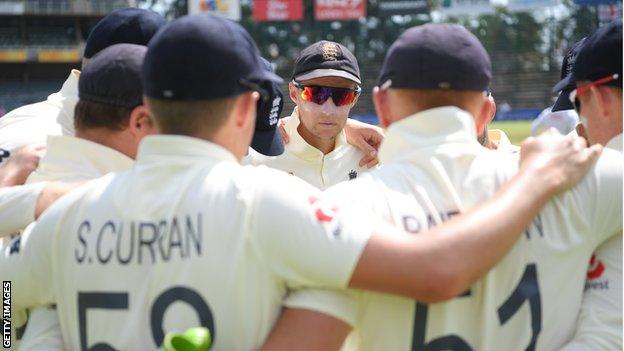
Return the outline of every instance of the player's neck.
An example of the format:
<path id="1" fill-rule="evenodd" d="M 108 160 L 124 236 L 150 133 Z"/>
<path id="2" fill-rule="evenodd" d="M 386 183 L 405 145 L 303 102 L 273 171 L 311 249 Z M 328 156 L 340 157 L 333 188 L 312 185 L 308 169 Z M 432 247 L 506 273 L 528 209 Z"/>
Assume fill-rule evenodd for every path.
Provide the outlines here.
<path id="1" fill-rule="evenodd" d="M 117 151 L 133 159 L 136 157 L 136 147 L 127 133 L 109 130 L 105 128 L 92 128 L 94 129 L 76 130 L 75 136 L 107 147 Z"/>
<path id="2" fill-rule="evenodd" d="M 312 133 L 307 130 L 301 123 L 297 129 L 298 132 L 303 139 L 310 145 L 314 147 L 320 151 L 325 155 L 333 151 L 335 148 L 336 137 L 329 139 L 325 139 L 318 137 Z"/>

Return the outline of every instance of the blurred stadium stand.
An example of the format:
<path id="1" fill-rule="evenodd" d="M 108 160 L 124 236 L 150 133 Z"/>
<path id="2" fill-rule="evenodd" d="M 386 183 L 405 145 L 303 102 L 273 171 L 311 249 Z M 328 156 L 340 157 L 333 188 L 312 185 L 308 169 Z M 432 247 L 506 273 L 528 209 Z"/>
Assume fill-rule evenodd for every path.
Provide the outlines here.
<path id="1" fill-rule="evenodd" d="M 0 0 L 0 114 L 25 104 L 43 100 L 51 93 L 58 91 L 72 68 L 79 68 L 85 40 L 93 26 L 106 14 L 116 9 L 135 6 L 135 0 Z"/>

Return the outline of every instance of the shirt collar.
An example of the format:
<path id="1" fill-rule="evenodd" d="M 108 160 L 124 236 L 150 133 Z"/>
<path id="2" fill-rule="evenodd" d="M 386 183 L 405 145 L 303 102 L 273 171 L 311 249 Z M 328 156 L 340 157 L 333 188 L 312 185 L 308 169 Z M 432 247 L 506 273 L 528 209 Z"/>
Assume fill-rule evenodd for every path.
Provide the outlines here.
<path id="1" fill-rule="evenodd" d="M 129 157 L 114 149 L 85 139 L 68 136 L 48 136 L 46 154 L 41 161 L 39 167 L 42 171 L 53 174 L 59 171 L 64 172 L 69 171 L 83 175 L 87 178 L 96 178 L 111 172 L 117 172 L 124 171 L 132 167 L 134 161 Z"/>
<path id="2" fill-rule="evenodd" d="M 473 118 L 469 113 L 454 106 L 446 106 L 426 110 L 407 117 L 391 124 L 387 131 L 386 136 L 380 148 L 379 155 L 380 163 L 386 163 L 400 158 L 407 157 L 412 153 L 428 148 L 436 148 L 445 144 L 459 144 L 467 147 L 482 148 L 476 138 L 476 131 Z"/>
<path id="3" fill-rule="evenodd" d="M 605 147 L 611 149 L 621 152 L 623 152 L 623 137 L 622 133 L 620 133 L 609 141 Z"/>
<path id="4" fill-rule="evenodd" d="M 285 144 L 285 150 L 302 159 L 307 160 L 316 160 L 321 159 L 325 156 L 322 151 L 319 150 L 305 141 L 299 133 L 297 129 L 300 123 L 298 109 L 296 106 L 284 127 L 287 134 L 290 140 L 288 144 Z M 334 150 L 328 154 L 328 156 L 341 153 L 344 146 L 348 145 L 344 129 L 337 135 Z"/>
<path id="5" fill-rule="evenodd" d="M 205 160 L 209 160 L 233 162 L 238 163 L 236 157 L 228 150 L 217 144 L 197 138 L 185 136 L 160 134 L 158 135 L 151 135 L 144 138 L 140 143 L 137 158 L 137 162 L 159 162 L 165 159 L 180 161 L 189 160 L 196 163 L 198 159 Z"/>

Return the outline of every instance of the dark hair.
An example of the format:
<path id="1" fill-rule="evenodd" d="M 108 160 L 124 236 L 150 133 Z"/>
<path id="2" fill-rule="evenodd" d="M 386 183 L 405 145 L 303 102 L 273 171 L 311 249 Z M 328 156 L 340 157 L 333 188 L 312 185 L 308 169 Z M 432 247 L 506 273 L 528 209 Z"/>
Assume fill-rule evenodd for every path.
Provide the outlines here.
<path id="1" fill-rule="evenodd" d="M 75 129 L 78 131 L 82 131 L 95 128 L 103 128 L 115 131 L 119 131 L 125 129 L 128 125 L 132 109 L 124 107 L 115 106 L 107 104 L 88 101 L 83 100 L 79 100 L 75 108 L 74 123 Z"/>

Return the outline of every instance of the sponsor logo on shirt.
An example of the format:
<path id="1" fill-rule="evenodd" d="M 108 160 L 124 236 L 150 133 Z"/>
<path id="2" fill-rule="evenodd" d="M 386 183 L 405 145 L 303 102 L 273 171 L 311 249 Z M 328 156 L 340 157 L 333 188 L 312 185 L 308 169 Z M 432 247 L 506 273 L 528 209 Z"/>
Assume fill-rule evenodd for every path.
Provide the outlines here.
<path id="1" fill-rule="evenodd" d="M 585 286 L 586 290 L 590 289 L 595 290 L 609 290 L 609 280 L 603 277 L 606 268 L 602 262 L 597 259 L 595 255 L 591 256 L 589 268 L 587 274 L 587 280 Z"/>
<path id="2" fill-rule="evenodd" d="M 315 197 L 310 197 L 309 202 L 312 206 L 313 212 L 317 220 L 321 223 L 326 223 L 334 225 L 333 234 L 335 237 L 339 237 L 341 233 L 341 225 L 334 220 L 336 217 L 338 210 L 337 206 L 330 206 L 327 202 L 321 201 Z"/>

